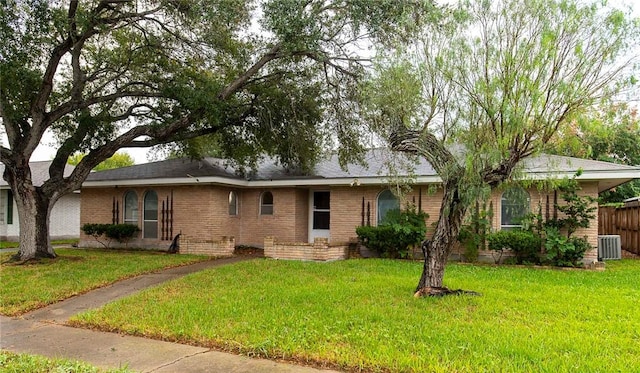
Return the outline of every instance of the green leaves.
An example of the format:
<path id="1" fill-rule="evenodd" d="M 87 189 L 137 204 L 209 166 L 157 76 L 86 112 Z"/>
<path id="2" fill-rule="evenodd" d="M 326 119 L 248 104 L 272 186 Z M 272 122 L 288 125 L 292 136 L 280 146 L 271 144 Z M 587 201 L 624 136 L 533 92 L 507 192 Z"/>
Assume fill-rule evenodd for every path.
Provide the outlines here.
<path id="1" fill-rule="evenodd" d="M 556 154 L 586 158 L 621 164 L 634 165 L 640 164 L 640 123 L 636 109 L 624 104 L 617 104 L 609 106 L 598 106 L 582 114 L 575 123 L 561 130 L 548 146 L 546 151 Z M 617 187 L 612 190 L 601 193 L 602 202 L 606 203 L 621 202 L 625 199 L 640 195 L 640 182 L 633 181 Z"/>
<path id="2" fill-rule="evenodd" d="M 420 244 L 425 238 L 427 229 L 425 221 L 429 216 L 425 213 L 412 210 L 404 211 L 392 210 L 387 213 L 384 221 L 377 227 L 365 226 L 356 227 L 356 233 L 363 244 L 370 249 L 377 251 L 385 257 L 394 258 L 407 258 L 409 253 L 409 248 Z"/>
<path id="3" fill-rule="evenodd" d="M 406 40 L 426 19 L 433 6 L 427 1 L 329 1 L 273 0 L 262 2 L 219 0 L 123 2 L 84 2 L 70 9 L 70 4 L 42 1 L 13 0 L 2 9 L 0 27 L 3 36 L 1 78 L 17 84 L 2 85 L 3 121 L 26 123 L 33 117 L 32 103 L 38 102 L 37 111 L 52 115 L 39 118 L 37 128 L 52 128 L 63 145 L 62 159 L 77 150 L 90 151 L 103 147 L 121 147 L 134 141 L 121 135 L 134 128 L 149 144 L 188 141 L 199 134 L 223 134 L 226 143 L 240 142 L 239 150 L 224 153 L 240 161 L 253 151 L 280 156 L 283 163 L 308 170 L 325 142 L 316 140 L 326 137 L 327 131 L 337 133 L 337 139 L 348 139 L 353 133 L 351 126 L 359 120 L 353 113 L 359 97 L 354 91 L 370 52 L 360 53 L 361 42 L 377 40 Z M 268 144 L 269 139 L 297 139 Z M 185 124 L 166 130 L 183 119 Z M 48 64 L 51 74 L 43 75 Z M 190 148 L 189 141 L 180 147 Z"/>
<path id="4" fill-rule="evenodd" d="M 516 264 L 540 264 L 541 259 L 540 254 L 542 243 L 541 238 L 531 232 L 526 231 L 514 230 L 508 231 L 502 230 L 487 234 L 487 243 L 490 250 L 501 252 L 507 249 L 514 253 Z"/>
<path id="5" fill-rule="evenodd" d="M 278 43 L 288 50 L 316 50 L 320 47 L 325 48 L 339 48 L 358 40 L 365 40 L 388 47 L 408 42 L 419 30 L 421 26 L 438 18 L 438 10 L 431 1 L 425 0 L 417 1 L 379 0 L 375 1 L 361 0 L 308 1 L 300 0 L 272 0 L 264 3 L 262 25 L 276 36 Z"/>
<path id="6" fill-rule="evenodd" d="M 588 242 L 586 236 L 582 238 L 572 237 L 566 237 L 561 234 L 558 228 L 554 227 L 546 227 L 545 232 L 545 242 L 546 258 L 552 265 L 568 267 L 578 267 L 586 251 L 592 249 L 591 245 Z"/>
<path id="7" fill-rule="evenodd" d="M 98 171 L 117 168 L 131 166 L 135 164 L 134 160 L 128 153 L 124 152 L 118 152 L 109 158 L 105 160 L 96 166 L 93 170 Z M 85 154 L 81 153 L 76 153 L 69 158 L 67 163 L 73 165 L 77 165 L 84 158 Z"/>
<path id="8" fill-rule="evenodd" d="M 388 65 L 380 65 L 378 73 L 370 79 L 364 87 L 361 94 L 367 110 L 368 120 L 376 131 L 381 132 L 397 130 L 397 126 L 404 128 L 412 128 L 417 124 L 413 121 L 423 109 L 424 102 L 422 98 L 422 91 L 423 87 L 419 77 L 419 69 L 405 59 L 392 60 Z"/>
<path id="9" fill-rule="evenodd" d="M 472 184 L 480 192 L 484 183 L 496 185 L 513 177 L 520 159 L 539 153 L 556 132 L 573 125 L 575 118 L 595 104 L 609 100 L 626 84 L 633 81 L 633 67 L 627 58 L 639 45 L 640 26 L 632 20 L 627 12 L 609 8 L 604 4 L 584 4 L 571 0 L 539 0 L 491 2 L 478 0 L 462 2 L 437 24 L 426 28 L 414 45 L 404 49 L 403 54 L 384 56 L 368 87 L 371 119 L 374 129 L 384 138 L 399 127 L 408 127 L 420 134 L 421 154 L 430 159 L 446 144 L 458 143 L 465 151 L 449 169 L 460 167 L 465 170 L 464 180 L 465 192 Z M 442 142 L 438 146 L 424 141 L 428 132 Z"/>

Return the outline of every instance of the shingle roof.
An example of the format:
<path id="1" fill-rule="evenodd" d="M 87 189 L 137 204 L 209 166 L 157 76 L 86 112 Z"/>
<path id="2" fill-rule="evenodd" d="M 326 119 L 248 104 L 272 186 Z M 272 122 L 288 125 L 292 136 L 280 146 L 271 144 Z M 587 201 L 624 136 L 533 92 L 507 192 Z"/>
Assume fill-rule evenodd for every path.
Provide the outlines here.
<path id="1" fill-rule="evenodd" d="M 575 158 L 564 156 L 543 154 L 538 156 L 526 158 L 523 162 L 525 172 L 574 172 L 580 169 L 584 171 L 620 171 L 627 170 L 631 171 L 635 170 L 640 172 L 640 167 L 586 159 Z"/>
<path id="2" fill-rule="evenodd" d="M 36 162 L 30 162 L 30 165 L 33 183 L 36 186 L 41 186 L 45 181 L 49 179 L 49 168 L 52 162 L 50 161 L 38 161 Z M 75 166 L 67 165 L 65 167 L 64 175 L 66 176 L 70 175 Z M 8 183 L 1 177 L 0 178 L 0 187 L 8 187 Z M 0 163 L 0 177 L 4 172 L 5 166 L 4 164 Z"/>
<path id="3" fill-rule="evenodd" d="M 353 164 L 348 164 L 345 170 L 341 168 L 336 154 L 318 163 L 311 174 L 305 175 L 289 172 L 281 166 L 272 158 L 265 158 L 259 163 L 256 171 L 243 176 L 232 166 L 224 160 L 215 158 L 205 158 L 201 160 L 179 159 L 174 159 L 97 172 L 93 172 L 86 181 L 113 181 L 139 179 L 204 177 L 218 177 L 239 180 L 264 180 L 321 179 L 354 178 L 385 177 L 391 173 L 389 165 L 393 164 L 396 172 L 400 174 L 407 174 L 410 168 L 414 176 L 437 176 L 436 170 L 423 158 L 418 158 L 416 164 L 405 156 L 378 149 L 372 149 L 365 154 L 365 165 Z M 528 173 L 561 173 L 574 172 L 580 169 L 584 171 L 636 171 L 640 173 L 639 167 L 553 155 L 541 155 L 524 160 L 524 170 Z"/>
<path id="4" fill-rule="evenodd" d="M 111 181 L 135 179 L 202 177 L 206 176 L 227 178 L 239 180 L 263 180 L 322 179 L 380 177 L 390 175 L 389 164 L 394 164 L 398 171 L 406 173 L 408 167 L 398 167 L 397 164 L 407 164 L 412 163 L 404 155 L 391 154 L 380 149 L 374 149 L 367 152 L 365 156 L 365 165 L 349 164 L 345 171 L 340 167 L 337 155 L 331 157 L 318 163 L 311 174 L 305 175 L 289 172 L 272 158 L 266 158 L 260 161 L 255 172 L 250 172 L 243 176 L 232 166 L 227 161 L 216 158 L 205 158 L 201 160 L 174 159 L 91 173 L 86 181 Z M 428 162 L 421 160 L 414 168 L 413 173 L 417 175 L 428 176 L 436 176 L 435 170 Z"/>
<path id="5" fill-rule="evenodd" d="M 233 169 L 225 167 L 225 161 L 214 158 L 206 158 L 201 160 L 179 159 L 173 159 L 108 170 L 93 172 L 87 178 L 88 181 L 113 181 L 135 179 L 176 178 L 215 176 L 234 179 L 244 179 L 237 175 Z"/>
<path id="6" fill-rule="evenodd" d="M 434 168 L 422 157 L 411 159 L 404 154 L 396 153 L 383 149 L 371 149 L 364 156 L 365 164 L 349 164 L 342 170 L 335 154 L 317 164 L 313 171 L 307 175 L 288 171 L 271 158 L 266 158 L 259 162 L 255 171 L 245 174 L 241 174 L 225 160 L 214 158 L 206 158 L 201 160 L 175 159 L 92 173 L 84 184 L 85 187 L 94 186 L 160 184 L 191 184 L 199 182 L 258 187 L 285 186 L 354 185 L 354 183 L 377 184 L 388 182 L 390 175 L 412 175 L 419 183 L 435 183 L 441 182 Z M 533 179 L 572 176 L 579 169 L 583 170 L 582 180 L 598 180 L 598 191 L 609 189 L 632 179 L 640 178 L 640 167 L 552 155 L 540 155 L 523 160 L 524 172 Z"/>
<path id="7" fill-rule="evenodd" d="M 90 173 L 85 183 L 115 184 L 127 181 L 145 182 L 145 180 L 176 179 L 184 183 L 198 182 L 198 178 L 215 178 L 222 183 L 237 183 L 279 181 L 281 185 L 290 183 L 294 185 L 302 181 L 309 185 L 328 182 L 332 180 L 377 179 L 385 178 L 392 174 L 391 169 L 398 175 L 412 175 L 425 178 L 433 182 L 438 180 L 436 171 L 424 158 L 410 159 L 406 155 L 392 152 L 384 149 L 371 149 L 364 156 L 364 164 L 348 164 L 345 170 L 341 168 L 336 154 L 318 163 L 311 174 L 305 175 L 288 171 L 272 158 L 266 158 L 259 162 L 257 170 L 243 175 L 226 160 L 215 158 L 205 158 L 201 160 L 173 159 Z M 524 171 L 531 175 L 563 174 L 570 175 L 580 169 L 586 174 L 591 173 L 590 179 L 594 179 L 594 175 L 610 180 L 600 186 L 601 190 L 607 189 L 631 179 L 640 177 L 640 166 L 636 167 L 606 162 L 544 154 L 523 160 Z M 51 161 L 31 162 L 32 175 L 35 185 L 41 185 L 48 177 L 48 171 Z M 67 164 L 64 175 L 69 175 L 74 167 Z M 0 188 L 8 188 L 7 183 L 0 177 Z M 4 165 L 0 163 L 0 175 L 4 170 Z"/>

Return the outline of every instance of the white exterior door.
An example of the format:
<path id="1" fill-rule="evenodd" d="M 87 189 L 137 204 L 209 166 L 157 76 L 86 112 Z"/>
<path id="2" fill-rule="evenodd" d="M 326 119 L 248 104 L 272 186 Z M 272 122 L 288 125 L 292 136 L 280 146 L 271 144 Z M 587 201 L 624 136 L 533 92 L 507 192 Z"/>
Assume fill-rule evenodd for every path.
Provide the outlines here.
<path id="1" fill-rule="evenodd" d="M 330 238 L 330 191 L 310 191 L 310 205 L 309 212 L 310 210 L 309 223 L 309 242 L 313 242 L 316 237 L 326 238 Z"/>

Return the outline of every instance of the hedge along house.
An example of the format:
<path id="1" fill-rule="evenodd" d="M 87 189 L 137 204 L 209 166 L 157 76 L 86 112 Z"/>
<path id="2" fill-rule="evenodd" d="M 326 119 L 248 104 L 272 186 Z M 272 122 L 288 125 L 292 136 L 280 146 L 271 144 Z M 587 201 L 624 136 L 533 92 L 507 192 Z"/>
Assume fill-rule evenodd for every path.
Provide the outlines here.
<path id="1" fill-rule="evenodd" d="M 289 172 L 271 160 L 261 162 L 255 171 L 244 175 L 237 173 L 225 160 L 210 158 L 199 160 L 175 159 L 92 173 L 82 186 L 81 223 L 135 223 L 141 230 L 139 237 L 128 245 L 132 247 L 168 248 L 175 235 L 181 233 L 180 252 L 205 253 L 213 255 L 230 255 L 236 245 L 265 247 L 265 256 L 296 259 L 338 259 L 347 257 L 346 245 L 355 240 L 355 228 L 361 225 L 377 225 L 389 210 L 411 204 L 429 214 L 428 226 L 437 219 L 442 196 L 439 186 L 441 181 L 430 164 L 423 160 L 412 166 L 410 189 L 400 202 L 393 191 L 388 164 L 393 161 L 388 152 L 378 149 L 367 152 L 364 166 L 349 164 L 345 170 L 339 167 L 337 155 L 319 163 L 310 175 Z M 527 160 L 524 166 L 526 178 L 533 180 L 572 177 L 580 168 L 583 172 L 579 179 L 582 189 L 580 193 L 596 197 L 598 193 L 640 176 L 640 168 L 603 162 L 556 156 L 545 155 Z M 499 190 L 494 191 L 489 202 L 493 207 L 492 230 L 512 229 L 518 225 L 518 215 L 528 211 L 537 211 L 538 204 L 544 204 L 545 211 L 554 200 L 554 192 L 532 187 L 519 193 Z M 593 247 L 597 244 L 597 216 L 588 229 L 576 232 L 580 236 L 587 235 Z M 96 246 L 93 238 L 82 235 L 81 246 Z M 395 165 L 395 173 L 408 174 L 407 168 Z M 586 255 L 586 261 L 597 259 L 594 250 Z"/>
<path id="2" fill-rule="evenodd" d="M 77 239 L 80 234 L 80 197 L 79 190 L 61 197 L 52 208 L 50 218 L 50 235 L 52 239 Z M 11 189 L 4 179 L 0 177 L 0 240 L 5 241 L 18 241 L 20 230 L 17 208 Z M 52 161 L 41 161 L 39 162 L 30 162 L 32 177 L 35 186 L 41 186 L 48 178 L 48 170 Z M 70 175 L 74 166 L 67 165 L 64 172 L 65 176 Z M 4 164 L 0 163 L 0 176 L 4 173 Z"/>

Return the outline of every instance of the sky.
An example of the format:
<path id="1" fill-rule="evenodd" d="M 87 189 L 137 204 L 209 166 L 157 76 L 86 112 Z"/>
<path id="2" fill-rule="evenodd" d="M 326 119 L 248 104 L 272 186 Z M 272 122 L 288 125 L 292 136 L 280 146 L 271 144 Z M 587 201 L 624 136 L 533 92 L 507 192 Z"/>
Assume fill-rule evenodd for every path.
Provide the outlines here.
<path id="1" fill-rule="evenodd" d="M 36 149 L 30 160 L 33 161 L 39 161 L 52 160 L 57 149 L 57 145 L 52 135 L 47 133 L 40 144 Z M 129 148 L 127 149 L 122 149 L 118 152 L 125 152 L 132 156 L 137 164 L 149 162 L 153 160 L 149 153 L 149 149 L 141 148 Z M 640 4 L 637 4 L 638 0 L 613 0 L 608 2 L 611 6 L 624 8 L 628 6 L 631 6 L 634 16 L 640 17 Z M 7 145 L 6 135 L 2 132 L 0 135 L 0 142 L 3 146 Z M 638 100 L 634 104 L 639 105 Z M 0 128 L 0 132 L 4 131 Z"/>
<path id="2" fill-rule="evenodd" d="M 35 151 L 31 158 L 31 161 L 42 161 L 51 160 L 54 156 L 57 150 L 57 146 L 55 142 L 51 136 L 44 136 L 47 138 L 43 138 L 43 140 Z M 117 152 L 123 153 L 127 153 L 132 156 L 136 164 L 147 163 L 151 161 L 147 155 L 148 149 L 142 148 L 129 148 L 120 150 Z"/>

